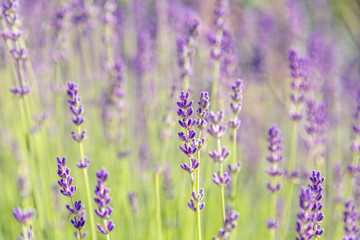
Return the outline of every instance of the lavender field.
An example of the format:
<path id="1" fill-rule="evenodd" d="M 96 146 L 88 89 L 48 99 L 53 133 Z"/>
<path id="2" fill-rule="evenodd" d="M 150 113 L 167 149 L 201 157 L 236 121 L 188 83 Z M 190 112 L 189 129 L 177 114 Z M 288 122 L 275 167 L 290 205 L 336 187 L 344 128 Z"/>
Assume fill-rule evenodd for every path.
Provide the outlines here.
<path id="1" fill-rule="evenodd" d="M 291 239 L 360 240 L 360 0 L 45 0 L 0 0 L 0 184 L 0 240 L 65 239 L 195 240 L 254 239 L 286 240 Z"/>

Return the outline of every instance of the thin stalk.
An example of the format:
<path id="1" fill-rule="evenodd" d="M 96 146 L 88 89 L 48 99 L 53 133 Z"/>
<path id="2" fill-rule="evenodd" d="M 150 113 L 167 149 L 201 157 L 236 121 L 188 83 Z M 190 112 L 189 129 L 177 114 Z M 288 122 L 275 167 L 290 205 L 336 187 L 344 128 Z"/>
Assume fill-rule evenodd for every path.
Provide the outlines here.
<path id="1" fill-rule="evenodd" d="M 156 216 L 157 226 L 158 240 L 162 240 L 162 227 L 161 214 L 161 210 L 160 193 L 160 187 L 159 178 L 159 174 L 158 171 L 155 175 L 155 182 L 156 200 Z"/>
<path id="2" fill-rule="evenodd" d="M 215 110 L 216 108 L 217 101 L 217 97 L 219 85 L 220 71 L 220 64 L 221 64 L 219 59 L 215 59 L 214 61 L 213 74 L 213 80 L 211 92 L 211 97 L 213 100 L 211 103 L 210 108 L 212 105 L 212 110 Z M 223 36 L 223 32 L 220 28 L 217 32 L 216 39 L 216 41 L 217 45 L 215 46 L 215 50 L 218 54 L 221 50 L 221 44 Z"/>
<path id="3" fill-rule="evenodd" d="M 22 224 L 23 236 L 24 234 L 24 240 L 28 240 L 28 233 L 26 227 L 26 225 Z"/>
<path id="4" fill-rule="evenodd" d="M 277 194 L 276 192 L 272 192 L 271 201 L 271 214 L 270 214 L 272 219 L 276 221 L 277 215 Z M 270 229 L 270 238 L 271 240 L 275 240 L 276 238 L 276 229 Z M 275 177 L 274 182 L 274 186 L 277 186 L 277 183 L 278 177 Z"/>
<path id="5" fill-rule="evenodd" d="M 233 147 L 232 145 L 233 164 L 237 164 L 237 129 L 234 128 L 233 131 L 233 143 L 232 141 Z M 232 201 L 232 205 L 234 209 L 236 208 L 235 203 L 236 205 L 237 183 L 237 173 L 233 175 L 233 190 Z"/>
<path id="6" fill-rule="evenodd" d="M 81 230 L 79 230 L 79 234 L 80 240 L 82 240 L 82 235 Z"/>
<path id="7" fill-rule="evenodd" d="M 92 204 L 92 199 L 91 199 L 89 183 L 88 176 L 87 168 L 83 168 L 83 173 L 85 185 L 89 211 L 90 221 L 91 231 L 92 235 L 92 239 L 95 240 L 97 239 L 96 235 L 96 231 L 94 218 L 93 213 L 94 212 Z M 85 163 L 84 156 L 83 146 L 81 141 L 78 143 L 80 155 L 80 159 L 82 163 Z M 77 128 L 78 131 L 78 135 L 81 135 L 81 129 L 79 125 Z"/>
<path id="8" fill-rule="evenodd" d="M 221 207 L 222 211 L 222 215 L 223 225 L 225 222 L 225 199 L 224 186 L 222 186 L 220 187 Z M 217 138 L 217 148 L 219 153 L 221 153 L 221 139 L 219 138 Z M 223 162 L 220 162 L 220 176 L 223 176 Z"/>
<path id="9" fill-rule="evenodd" d="M 290 155 L 290 159 L 289 167 L 290 175 L 295 168 L 296 157 L 297 153 L 298 130 L 298 125 L 299 125 L 298 121 L 294 121 L 293 123 L 292 130 L 291 144 Z M 294 183 L 290 182 L 289 184 L 290 184 L 288 192 L 288 204 L 285 209 L 285 222 L 286 226 L 284 226 L 284 239 L 287 239 L 287 235 L 289 226 L 291 224 L 289 224 L 291 209 L 292 201 L 293 197 Z"/>
<path id="10" fill-rule="evenodd" d="M 110 235 L 107 228 L 107 224 L 105 219 L 103 220 L 104 224 L 104 225 L 107 231 L 106 238 L 108 240 L 110 240 Z"/>
<path id="11" fill-rule="evenodd" d="M 201 223 L 200 207 L 200 203 L 198 199 L 197 202 L 197 207 L 196 212 L 197 224 L 198 236 L 198 240 L 202 240 Z M 201 168 L 200 159 L 200 148 L 197 153 L 197 160 L 199 164 L 199 166 L 197 170 L 196 185 L 196 193 L 199 194 L 200 188 L 200 166 Z M 199 143 L 201 139 L 201 131 L 199 131 Z"/>

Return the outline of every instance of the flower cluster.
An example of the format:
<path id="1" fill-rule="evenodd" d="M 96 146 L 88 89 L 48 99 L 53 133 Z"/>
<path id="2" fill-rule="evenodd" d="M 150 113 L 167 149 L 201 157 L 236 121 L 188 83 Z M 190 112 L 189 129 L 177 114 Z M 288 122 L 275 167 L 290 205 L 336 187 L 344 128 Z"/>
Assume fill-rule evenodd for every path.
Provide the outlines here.
<path id="1" fill-rule="evenodd" d="M 190 23 L 188 36 L 184 37 L 178 38 L 177 43 L 178 60 L 178 64 L 180 68 L 180 75 L 182 79 L 187 75 L 187 76 L 191 76 L 192 74 L 192 64 L 195 53 L 195 49 L 196 49 L 198 40 L 199 32 L 200 22 L 198 19 L 194 19 L 194 20 L 191 24 Z"/>
<path id="2" fill-rule="evenodd" d="M 79 231 L 85 226 L 85 207 L 82 205 L 81 200 L 77 201 L 75 201 L 74 205 L 72 199 L 75 194 L 77 190 L 77 186 L 72 186 L 73 182 L 73 179 L 70 174 L 70 168 L 67 168 L 66 161 L 66 157 L 61 158 L 57 156 L 58 169 L 57 173 L 60 178 L 61 178 L 58 182 L 58 183 L 61 188 L 60 192 L 65 196 L 69 197 L 71 199 L 72 205 L 73 206 L 67 205 L 66 206 L 66 207 L 70 213 L 70 215 L 74 215 L 74 219 L 71 219 L 71 222 L 75 228 Z"/>
<path id="3" fill-rule="evenodd" d="M 73 115 L 72 119 L 73 123 L 77 126 L 78 131 L 76 134 L 73 130 L 72 132 L 72 136 L 74 141 L 80 143 L 84 140 L 86 136 L 86 132 L 85 130 L 81 131 L 80 126 L 84 123 L 85 119 L 82 115 L 84 111 L 84 107 L 81 103 L 81 98 L 78 94 L 78 85 L 74 83 L 70 82 L 68 84 L 67 96 L 69 97 L 68 102 L 70 106 L 70 109 Z M 81 159 L 77 166 L 82 169 L 86 169 L 90 164 L 90 160 L 86 157 L 83 158 L 85 159 Z"/>
<path id="4" fill-rule="evenodd" d="M 295 121 L 300 121 L 303 117 L 303 116 L 300 110 L 300 107 L 305 100 L 305 94 L 308 89 L 309 89 L 309 85 L 307 81 L 306 82 L 305 64 L 305 60 L 299 57 L 297 52 L 294 50 L 290 50 L 289 53 L 289 67 L 291 71 L 291 75 L 293 80 L 291 84 L 291 87 L 293 91 L 291 95 L 290 96 L 291 101 L 293 104 L 293 108 L 294 108 L 290 113 L 291 118 Z"/>
<path id="5" fill-rule="evenodd" d="M 307 143 L 312 151 L 313 156 L 316 163 L 323 163 L 324 160 L 326 136 L 325 135 L 326 131 L 327 113 L 327 105 L 324 103 L 320 104 L 313 100 L 309 99 L 307 102 L 307 120 L 308 124 L 305 128 L 307 132 L 310 136 L 310 142 Z"/>
<path id="6" fill-rule="evenodd" d="M 267 184 L 267 188 L 272 194 L 276 194 L 281 188 L 281 183 L 278 183 L 277 179 L 282 175 L 282 171 L 280 169 L 279 164 L 283 157 L 281 151 L 283 148 L 281 136 L 281 133 L 277 125 L 273 125 L 268 132 L 269 137 L 268 138 L 269 145 L 268 150 L 270 151 L 270 155 L 267 159 L 271 165 L 266 171 L 269 176 L 273 177 L 274 180 L 273 183 L 269 182 Z M 275 206 L 270 206 L 275 208 L 273 219 L 267 219 L 267 227 L 270 229 L 276 229 L 278 225 L 276 218 L 277 213 L 276 212 L 276 201 L 272 204 L 275 204 Z"/>
<path id="7" fill-rule="evenodd" d="M 0 32 L 0 37 L 6 41 L 10 40 L 14 43 L 7 45 L 15 47 L 12 49 L 8 49 L 15 61 L 15 66 L 17 79 L 19 85 L 14 87 L 10 87 L 10 92 L 17 96 L 22 97 L 30 93 L 30 86 L 25 83 L 24 79 L 22 79 L 21 68 L 20 70 L 21 61 L 25 61 L 29 58 L 29 54 L 27 50 L 19 41 L 22 35 L 21 27 L 22 23 L 18 16 L 19 2 L 18 0 L 5 0 L 2 6 L 0 18 L 2 16 L 5 20 L 4 24 L 5 24 L 7 28 L 6 32 Z"/>
<path id="8" fill-rule="evenodd" d="M 231 99 L 232 101 L 230 105 L 232 112 L 234 117 L 233 120 L 229 121 L 229 127 L 233 129 L 237 129 L 239 128 L 241 124 L 241 120 L 238 119 L 238 115 L 240 112 L 242 108 L 242 100 L 243 96 L 242 93 L 245 88 L 244 84 L 242 79 L 237 79 L 234 84 L 233 83 L 232 90 Z"/>
<path id="9" fill-rule="evenodd" d="M 23 225 L 27 225 L 31 223 L 32 220 L 36 213 L 33 209 L 22 210 L 18 205 L 14 210 L 13 208 L 13 214 L 17 221 Z"/>
<path id="10" fill-rule="evenodd" d="M 271 164 L 271 166 L 266 170 L 267 174 L 271 176 L 276 178 L 282 175 L 282 172 L 279 167 L 279 164 L 283 157 L 281 151 L 283 148 L 281 136 L 281 133 L 277 125 L 275 125 L 270 128 L 268 132 L 269 135 L 268 139 L 269 145 L 268 150 L 270 151 L 270 155 L 267 159 Z M 275 186 L 269 182 L 267 185 L 267 187 L 270 191 L 274 193 L 278 192 L 281 188 L 281 184 L 277 182 Z"/>
<path id="11" fill-rule="evenodd" d="M 296 230 L 299 235 L 300 236 L 295 239 L 300 240 L 304 240 L 314 238 L 312 237 L 318 238 L 324 233 L 324 229 L 321 228 L 321 223 L 324 218 L 324 213 L 320 212 L 323 206 L 321 202 L 322 196 L 323 198 L 322 191 L 323 190 L 322 183 L 326 180 L 322 177 L 320 172 L 313 171 L 312 175 L 310 178 L 312 185 L 310 185 L 306 188 L 302 188 L 299 198 L 301 211 L 298 215 L 297 228 Z"/>
<path id="12" fill-rule="evenodd" d="M 354 240 L 359 239 L 359 229 L 357 225 L 357 222 L 360 218 L 358 213 L 355 208 L 355 204 L 353 199 L 350 199 L 349 201 L 345 203 L 344 219 L 346 236 L 342 239 L 345 240 Z"/>
<path id="13" fill-rule="evenodd" d="M 102 225 L 98 224 L 97 225 L 98 228 L 102 234 L 106 235 L 108 234 L 115 229 L 115 224 L 114 226 L 113 220 L 109 220 L 110 217 L 113 211 L 113 210 L 109 205 L 110 201 L 111 203 L 111 198 L 109 197 L 110 189 L 106 187 L 106 183 L 109 176 L 109 174 L 104 167 L 101 171 L 97 171 L 96 175 L 98 179 L 97 184 L 95 191 L 95 193 L 97 196 L 94 200 L 97 205 L 98 205 L 98 209 L 95 210 L 95 212 L 100 218 L 104 220 L 105 226 L 103 227 Z"/>
<path id="14" fill-rule="evenodd" d="M 228 216 L 225 220 L 225 222 L 222 229 L 219 230 L 217 238 L 215 235 L 212 239 L 215 240 L 223 240 L 230 239 L 231 234 L 234 229 L 235 229 L 237 225 L 237 221 L 239 217 L 239 213 L 234 210 L 231 210 L 228 215 Z"/>
<path id="15" fill-rule="evenodd" d="M 190 93 L 182 92 L 180 96 L 180 102 L 176 102 L 179 108 L 177 114 L 183 119 L 178 122 L 183 129 L 184 127 L 184 132 L 178 132 L 179 139 L 185 144 L 180 146 L 180 148 L 185 155 L 189 158 L 190 163 L 191 167 L 187 163 L 181 164 L 181 168 L 190 173 L 191 173 L 199 167 L 199 165 L 196 158 L 193 158 L 193 155 L 197 152 L 198 148 L 195 138 L 196 136 L 196 131 L 193 129 L 197 122 L 197 121 L 192 119 L 191 117 L 194 111 L 192 107 L 193 101 L 189 101 Z"/>
<path id="16" fill-rule="evenodd" d="M 200 211 L 204 208 L 205 204 L 200 202 L 204 197 L 205 195 L 204 190 L 202 187 L 197 195 L 195 191 L 192 191 L 192 195 L 191 193 L 192 198 L 188 204 L 189 208 L 193 210 L 195 212 L 197 212 L 197 203 L 199 203 L 199 207 Z"/>

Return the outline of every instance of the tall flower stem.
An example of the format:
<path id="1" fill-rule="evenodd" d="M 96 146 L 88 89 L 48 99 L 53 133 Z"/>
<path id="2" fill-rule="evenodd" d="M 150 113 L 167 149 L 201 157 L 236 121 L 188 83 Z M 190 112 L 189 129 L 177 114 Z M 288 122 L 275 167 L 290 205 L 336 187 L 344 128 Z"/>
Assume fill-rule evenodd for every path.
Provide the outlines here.
<path id="1" fill-rule="evenodd" d="M 162 228 L 161 213 L 161 209 L 160 192 L 160 187 L 159 172 L 156 172 L 155 177 L 155 182 L 156 200 L 156 213 L 157 231 L 157 238 L 158 240 L 162 240 Z"/>
<path id="2" fill-rule="evenodd" d="M 202 240 L 201 223 L 200 207 L 200 203 L 201 202 L 197 201 L 197 207 L 196 216 L 197 220 L 198 240 Z M 200 167 L 197 169 L 196 184 L 196 193 L 199 193 L 200 191 Z M 200 158 L 200 148 L 197 152 L 197 159 L 199 164 L 201 167 Z M 199 141 L 201 141 L 201 131 L 199 131 Z"/>
<path id="3" fill-rule="evenodd" d="M 294 121 L 293 123 L 292 130 L 291 143 L 290 154 L 289 167 L 290 175 L 295 169 L 295 165 L 297 152 L 298 132 L 298 125 L 299 125 L 298 121 Z M 288 191 L 288 195 L 287 200 L 288 198 L 288 204 L 285 209 L 285 219 L 284 223 L 287 225 L 284 228 L 284 239 L 287 239 L 287 235 L 289 226 L 289 221 L 291 212 L 292 198 L 293 200 L 294 183 L 290 181 L 290 185 Z"/>
<path id="4" fill-rule="evenodd" d="M 83 173 L 85 186 L 88 204 L 91 231 L 92 235 L 92 239 L 95 240 L 97 239 L 95 223 L 94 216 L 93 217 L 94 210 L 90 193 L 90 188 L 89 184 L 87 168 L 83 168 Z M 81 140 L 78 144 L 80 155 L 80 159 L 82 164 L 85 164 L 83 146 Z M 78 126 L 77 129 L 78 135 L 81 135 L 82 132 L 80 126 Z"/>
<path id="5" fill-rule="evenodd" d="M 221 206 L 223 225 L 225 222 L 225 217 L 226 219 L 225 210 L 225 194 L 224 187 L 222 184 L 220 187 Z M 221 153 L 221 139 L 219 138 L 217 138 L 217 148 L 219 153 Z M 218 164 L 220 164 L 220 176 L 223 176 L 223 163 L 222 161 Z"/>
<path id="6" fill-rule="evenodd" d="M 28 233 L 26 227 L 26 225 L 24 224 L 22 224 L 22 228 L 24 237 L 24 240 L 28 240 Z"/>
<path id="7" fill-rule="evenodd" d="M 271 217 L 272 219 L 276 219 L 277 217 L 277 193 L 270 193 L 272 194 L 271 201 Z M 275 240 L 276 238 L 276 228 L 274 229 L 270 229 L 270 238 L 271 240 Z M 277 186 L 278 182 L 278 177 L 275 176 L 274 179 L 273 186 Z"/>
<path id="8" fill-rule="evenodd" d="M 233 164 L 236 165 L 237 163 L 237 129 L 233 129 L 233 133 L 232 146 L 233 144 L 232 148 L 233 160 Z M 236 205 L 237 187 L 237 174 L 234 174 L 233 177 L 232 182 L 233 180 L 233 192 L 232 205 L 235 210 L 236 208 L 235 203 Z"/>

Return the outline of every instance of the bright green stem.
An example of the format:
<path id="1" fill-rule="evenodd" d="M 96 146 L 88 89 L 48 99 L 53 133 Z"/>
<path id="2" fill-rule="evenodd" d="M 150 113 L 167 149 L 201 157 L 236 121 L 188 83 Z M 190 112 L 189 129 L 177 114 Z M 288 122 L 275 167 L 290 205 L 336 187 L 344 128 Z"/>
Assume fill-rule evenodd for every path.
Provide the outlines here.
<path id="1" fill-rule="evenodd" d="M 106 238 L 108 240 L 110 240 L 110 235 L 108 231 L 107 226 L 106 220 L 102 221 L 104 222 L 104 225 L 107 231 Z"/>
<path id="2" fill-rule="evenodd" d="M 94 213 L 91 196 L 90 193 L 90 188 L 89 184 L 87 168 L 83 168 L 83 172 L 85 185 L 89 211 L 90 223 L 91 231 L 92 235 L 92 239 L 95 240 L 97 239 L 95 223 L 94 216 L 93 212 Z M 78 144 L 79 148 L 81 162 L 85 164 L 83 147 L 81 140 Z M 78 134 L 80 137 L 81 133 L 81 129 L 79 125 L 77 129 L 78 130 Z"/>
<path id="3" fill-rule="evenodd" d="M 189 86 L 190 78 L 188 73 L 185 73 L 184 77 L 183 78 L 183 87 L 185 92 L 188 92 L 189 90 Z M 190 63 L 189 58 L 187 52 L 186 53 L 184 57 L 184 67 L 185 69 L 189 69 L 190 67 Z"/>
<path id="4" fill-rule="evenodd" d="M 198 199 L 197 204 L 197 212 L 196 210 L 197 226 L 198 240 L 202 240 L 201 224 L 200 207 L 200 202 Z M 197 170 L 196 183 L 196 188 L 197 194 L 199 194 L 200 188 L 200 166 L 201 168 L 200 159 L 200 148 L 197 152 L 197 160 L 199 164 L 199 166 Z M 201 131 L 199 131 L 199 142 L 201 139 Z"/>
<path id="5" fill-rule="evenodd" d="M 157 238 L 158 240 L 162 240 L 162 227 L 161 214 L 161 210 L 160 193 L 160 188 L 159 173 L 156 173 L 155 176 L 155 182 L 156 200 L 156 212 L 157 230 Z"/>
<path id="6" fill-rule="evenodd" d="M 237 129 L 234 128 L 233 131 L 233 147 L 232 145 L 233 151 L 233 164 L 237 165 L 237 133 Z M 232 205 L 234 209 L 236 208 L 235 203 L 236 205 L 237 188 L 237 173 L 233 175 L 233 188 L 232 201 Z"/>
<path id="7" fill-rule="evenodd" d="M 220 74 L 220 61 L 218 60 L 217 59 L 214 63 L 213 76 L 213 80 L 211 93 L 211 97 L 212 101 L 210 107 L 213 109 L 211 110 L 216 110 L 217 98 L 218 89 L 218 85 Z"/>
<path id="8" fill-rule="evenodd" d="M 289 170 L 291 175 L 291 173 L 295 170 L 296 157 L 297 153 L 298 130 L 298 121 L 294 121 L 293 123 L 292 130 L 291 142 Z M 290 181 L 290 184 L 288 192 L 288 204 L 285 209 L 285 222 L 286 226 L 284 226 L 284 239 L 288 239 L 287 238 L 288 229 L 290 226 L 289 222 L 290 218 L 292 201 L 293 197 L 294 183 Z"/>
<path id="9" fill-rule="evenodd" d="M 28 240 L 28 233 L 26 227 L 26 225 L 22 224 L 23 236 L 24 234 L 24 240 Z"/>
<path id="10" fill-rule="evenodd" d="M 221 201 L 222 217 L 223 223 L 225 223 L 225 194 L 224 187 L 223 184 L 220 188 L 221 193 L 220 198 L 221 196 Z M 221 142 L 220 138 L 217 138 L 217 145 L 218 153 L 221 153 Z M 224 163 L 220 162 L 220 175 L 223 176 L 223 164 Z"/>
<path id="11" fill-rule="evenodd" d="M 271 218 L 276 221 L 277 215 L 277 194 L 276 192 L 272 192 L 271 201 Z M 276 229 L 270 229 L 270 239 L 275 240 L 276 238 Z M 275 185 L 276 187 L 278 178 L 276 177 L 274 177 L 274 187 Z"/>
<path id="12" fill-rule="evenodd" d="M 355 181 L 355 177 L 351 177 L 350 184 L 348 184 L 347 194 L 346 196 L 348 200 L 350 198 L 352 194 L 353 188 Z M 357 166 L 359 162 L 360 154 L 358 152 L 354 152 L 353 156 L 352 163 L 353 166 Z M 358 136 L 357 136 L 355 141 L 359 142 Z"/>

